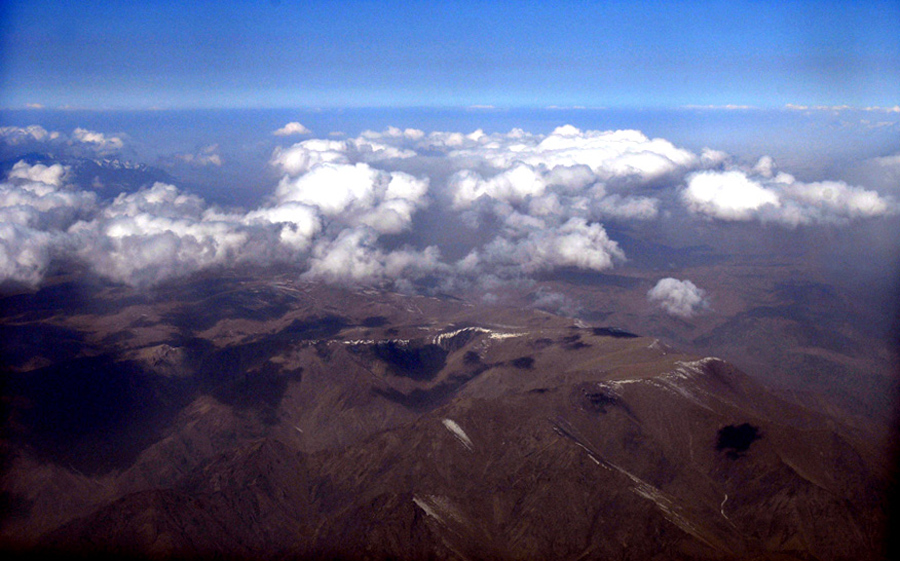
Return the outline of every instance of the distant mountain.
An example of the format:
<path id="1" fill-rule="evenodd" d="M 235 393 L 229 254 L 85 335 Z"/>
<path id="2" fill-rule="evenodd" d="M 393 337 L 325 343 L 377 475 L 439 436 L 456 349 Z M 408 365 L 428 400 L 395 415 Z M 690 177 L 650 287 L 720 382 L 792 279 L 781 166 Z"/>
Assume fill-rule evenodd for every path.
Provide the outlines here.
<path id="1" fill-rule="evenodd" d="M 70 182 L 85 190 L 93 190 L 105 197 L 114 197 L 123 192 L 130 193 L 158 182 L 174 183 L 175 179 L 164 170 L 141 163 L 115 158 L 91 158 L 69 157 L 59 158 L 51 154 L 34 152 L 22 155 L 0 162 L 0 172 L 4 178 L 14 164 L 20 161 L 24 161 L 31 165 L 38 164 L 50 165 L 58 163 L 71 168 Z"/>
<path id="2" fill-rule="evenodd" d="M 415 297 L 368 289 L 357 290 L 251 276 L 177 283 L 147 293 L 96 285 L 87 297 L 61 297 L 88 288 L 64 284 L 4 299 L 3 330 L 16 333 L 28 349 L 7 365 L 4 498 L 8 506 L 0 535 L 6 550 L 156 558 L 355 559 L 878 559 L 886 520 L 885 489 L 890 474 L 883 454 L 841 421 L 775 397 L 750 377 L 719 358 L 686 355 L 658 341 L 606 325 L 588 325 L 541 311 L 472 305 L 456 298 Z"/>

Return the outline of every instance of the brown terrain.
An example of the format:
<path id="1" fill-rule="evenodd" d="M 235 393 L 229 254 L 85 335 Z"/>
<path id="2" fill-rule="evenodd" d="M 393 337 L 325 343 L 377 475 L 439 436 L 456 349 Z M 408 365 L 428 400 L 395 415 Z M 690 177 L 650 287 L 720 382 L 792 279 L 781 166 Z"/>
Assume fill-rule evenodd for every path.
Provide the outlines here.
<path id="1" fill-rule="evenodd" d="M 820 287 L 795 285 L 769 274 L 770 301 L 751 307 L 714 301 L 721 313 L 690 322 L 639 312 L 650 276 L 544 279 L 539 287 L 589 305 L 577 320 L 533 308 L 535 285 L 512 290 L 506 305 L 486 305 L 473 298 L 410 296 L 380 290 L 342 288 L 250 275 L 198 278 L 147 291 L 58 280 L 39 291 L 3 296 L 2 335 L 5 367 L 1 547 L 12 553 L 154 558 L 351 559 L 880 559 L 888 511 L 884 493 L 892 474 L 883 447 L 884 411 L 869 421 L 857 395 L 840 404 L 817 392 L 773 391 L 761 383 L 778 372 L 746 373 L 717 355 L 762 363 L 755 347 L 779 340 L 765 356 L 782 356 L 781 369 L 813 357 L 838 369 L 886 368 L 891 359 L 882 348 L 870 353 L 852 329 L 836 349 L 828 322 L 798 300 Z M 629 312 L 603 313 L 604 303 L 614 298 Z M 720 278 L 722 286 L 742 282 L 735 272 Z M 840 301 L 839 292 L 816 296 Z"/>

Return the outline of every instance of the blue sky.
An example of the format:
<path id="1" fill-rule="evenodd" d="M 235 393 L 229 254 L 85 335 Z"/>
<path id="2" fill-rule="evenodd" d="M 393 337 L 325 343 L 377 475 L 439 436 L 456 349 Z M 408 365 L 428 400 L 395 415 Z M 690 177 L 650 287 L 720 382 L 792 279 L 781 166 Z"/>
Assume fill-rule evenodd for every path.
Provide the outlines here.
<path id="1" fill-rule="evenodd" d="M 523 107 L 568 106 L 605 107 L 675 107 L 685 105 L 746 105 L 777 108 L 786 104 L 872 106 L 892 106 L 900 102 L 900 2 L 391 2 L 260 1 L 122 2 L 13 0 L 0 3 L 0 106 L 8 108 L 37 104 L 47 107 L 114 108 L 280 107 L 471 106 Z"/>

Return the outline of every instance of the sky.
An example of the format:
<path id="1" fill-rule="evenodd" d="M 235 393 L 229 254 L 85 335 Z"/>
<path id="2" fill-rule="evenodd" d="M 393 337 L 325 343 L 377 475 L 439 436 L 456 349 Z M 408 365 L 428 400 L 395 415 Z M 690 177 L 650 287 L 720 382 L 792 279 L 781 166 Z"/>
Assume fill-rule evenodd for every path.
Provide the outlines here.
<path id="1" fill-rule="evenodd" d="M 900 1 L 732 2 L 501 2 L 285 1 L 147 2 L 10 0 L 0 3 L 0 108 L 28 107 L 106 109 L 203 108 L 479 106 L 512 107 L 677 107 L 687 105 L 782 107 L 788 104 L 866 107 L 896 105 L 900 99 Z"/>
<path id="2" fill-rule="evenodd" d="M 695 243 L 694 231 L 716 240 L 732 231 L 738 240 L 772 237 L 784 250 L 792 233 L 866 232 L 863 245 L 889 254 L 900 209 L 900 3 L 870 2 L 421 2 L 48 2 L 0 2 L 0 165 L 0 281 L 36 287 L 72 262 L 112 281 L 147 286 L 218 266 L 298 264 L 307 277 L 329 281 L 414 283 L 440 276 L 447 291 L 566 270 L 607 271 L 634 262 L 628 236 L 657 237 L 673 245 Z M 702 304 L 702 286 L 668 283 L 663 293 L 680 295 L 671 309 Z M 121 170 L 139 163 L 155 168 L 153 177 Z M 876 253 L 850 249 L 865 262 Z"/>

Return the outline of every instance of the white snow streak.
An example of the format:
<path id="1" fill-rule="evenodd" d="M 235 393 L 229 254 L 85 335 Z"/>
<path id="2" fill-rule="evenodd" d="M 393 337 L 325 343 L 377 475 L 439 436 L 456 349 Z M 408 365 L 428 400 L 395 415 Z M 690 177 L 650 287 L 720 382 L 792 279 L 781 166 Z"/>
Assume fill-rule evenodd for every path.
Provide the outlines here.
<path id="1" fill-rule="evenodd" d="M 446 418 L 442 420 L 443 425 L 454 434 L 457 438 L 467 449 L 472 450 L 473 448 L 473 444 L 470 438 L 456 422 L 450 419 Z"/>

